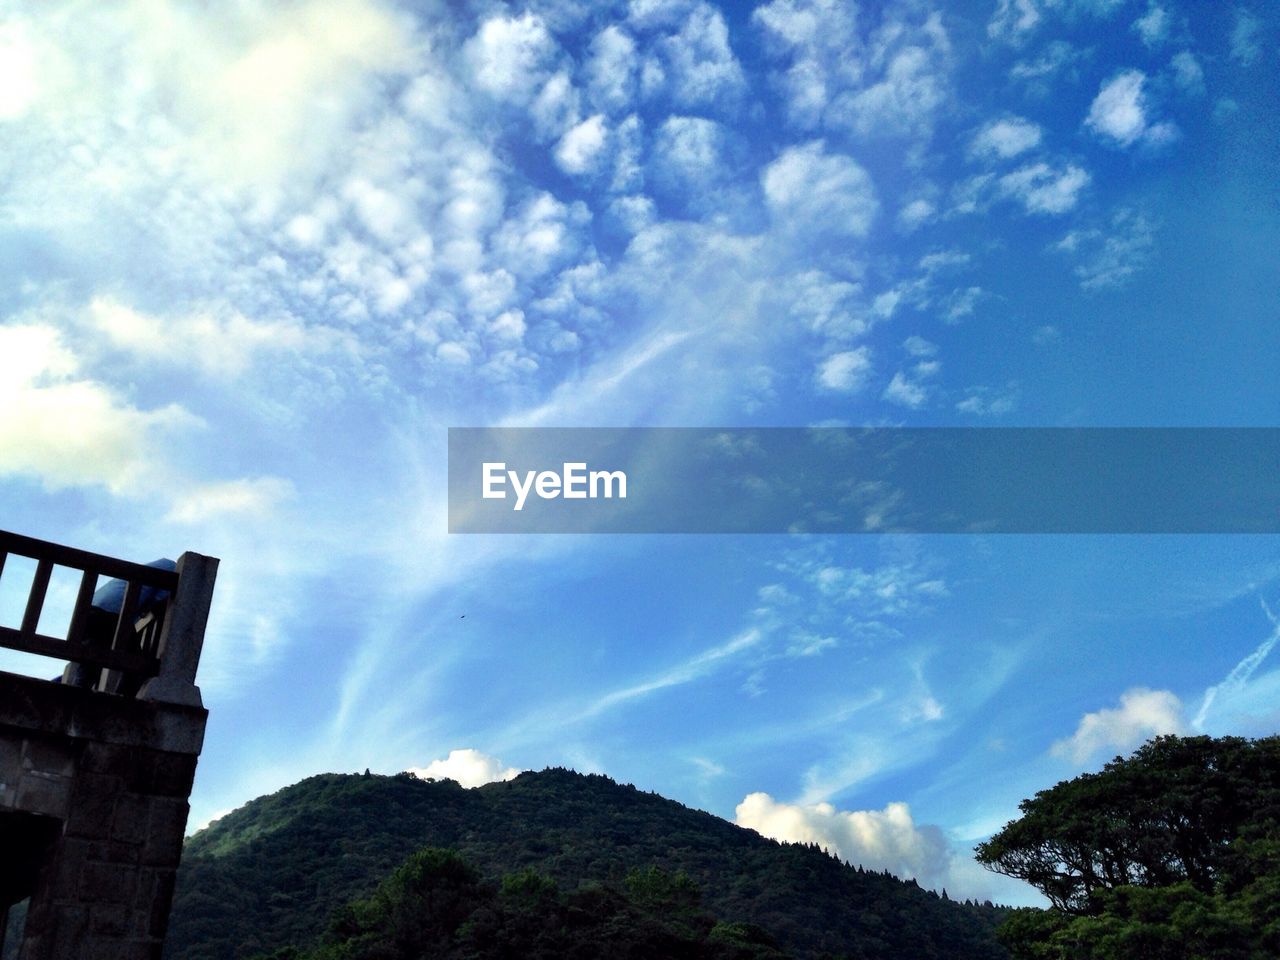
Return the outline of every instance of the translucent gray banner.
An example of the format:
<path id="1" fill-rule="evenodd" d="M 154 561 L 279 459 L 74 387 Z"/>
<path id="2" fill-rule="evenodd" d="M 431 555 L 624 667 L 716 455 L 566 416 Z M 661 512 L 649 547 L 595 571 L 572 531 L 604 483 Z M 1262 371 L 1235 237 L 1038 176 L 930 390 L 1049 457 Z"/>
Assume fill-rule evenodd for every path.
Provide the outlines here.
<path id="1" fill-rule="evenodd" d="M 1280 428 L 807 428 L 718 429 L 702 428 L 450 428 L 449 433 L 449 531 L 457 533 L 1280 533 Z"/>

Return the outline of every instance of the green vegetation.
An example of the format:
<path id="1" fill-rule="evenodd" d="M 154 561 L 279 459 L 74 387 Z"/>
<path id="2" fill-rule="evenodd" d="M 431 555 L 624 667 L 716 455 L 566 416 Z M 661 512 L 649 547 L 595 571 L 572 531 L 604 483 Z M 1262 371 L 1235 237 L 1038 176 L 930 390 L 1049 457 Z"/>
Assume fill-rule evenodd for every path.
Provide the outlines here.
<path id="1" fill-rule="evenodd" d="M 1155 738 L 1127 759 L 1118 758 L 1099 772 L 1063 782 L 1020 804 L 1023 816 L 977 848 L 978 859 L 996 871 L 1032 882 L 1051 900 L 1053 910 L 1013 910 L 999 934 L 1016 958 L 1041 960 L 1259 960 L 1280 956 L 1280 736 L 1260 740 L 1167 737 Z"/>
<path id="2" fill-rule="evenodd" d="M 813 846 L 780 844 L 699 811 L 602 777 L 550 770 L 467 791 L 451 781 L 421 781 L 411 777 L 321 775 L 255 801 L 187 841 L 165 956 L 172 960 L 239 960 L 276 953 L 316 960 L 397 955 L 340 951 L 370 950 L 403 920 L 435 929 L 442 956 L 481 957 L 555 955 L 567 946 L 610 942 L 611 955 L 741 957 L 958 959 L 1007 957 L 993 930 L 1007 911 L 950 902 L 909 882 L 843 864 Z M 443 913 L 418 909 L 440 884 L 456 898 Z M 412 870 L 424 870 L 423 887 L 415 886 Z M 653 952 L 656 942 L 666 943 L 670 952 Z"/>
<path id="3" fill-rule="evenodd" d="M 504 877 L 500 884 L 488 884 L 454 852 L 428 848 L 412 855 L 365 899 L 353 902 L 339 913 L 323 943 L 307 952 L 287 947 L 261 960 L 414 960 L 426 956 L 443 960 L 507 957 L 529 960 L 594 960 L 601 956 L 624 958 L 686 958 L 696 960 L 788 960 L 767 934 L 748 925 L 719 923 L 700 906 L 698 890 L 685 874 L 672 875 L 654 868 L 632 872 L 627 879 L 625 893 L 600 885 L 587 885 L 569 893 L 561 892 L 555 882 L 531 869 Z"/>

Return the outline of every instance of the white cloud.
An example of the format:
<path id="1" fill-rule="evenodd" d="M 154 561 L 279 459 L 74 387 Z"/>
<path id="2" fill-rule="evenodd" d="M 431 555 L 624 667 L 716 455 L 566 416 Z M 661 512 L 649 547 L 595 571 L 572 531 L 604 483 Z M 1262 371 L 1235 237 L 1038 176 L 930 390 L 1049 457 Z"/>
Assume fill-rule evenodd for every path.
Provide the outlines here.
<path id="1" fill-rule="evenodd" d="M 644 188 L 644 170 L 641 158 L 644 150 L 643 123 L 638 114 L 631 114 L 618 124 L 613 133 L 615 147 L 612 179 L 609 188 L 612 192 L 637 194 Z"/>
<path id="2" fill-rule="evenodd" d="M 774 78 L 785 94 L 790 120 L 804 129 L 818 126 L 832 97 L 861 79 L 863 58 L 855 54 L 860 43 L 856 34 L 853 7 L 838 0 L 773 0 L 756 8 L 751 19 L 763 29 L 767 49 L 775 58 L 789 61 L 785 69 Z"/>
<path id="3" fill-rule="evenodd" d="M 0 325 L 0 475 L 35 477 L 49 489 L 100 484 L 116 494 L 134 495 L 158 490 L 166 474 L 166 462 L 159 448 L 162 437 L 201 426 L 201 422 L 176 404 L 150 411 L 133 407 L 107 385 L 81 375 L 81 361 L 65 346 L 58 330 L 41 324 Z"/>
<path id="4" fill-rule="evenodd" d="M 1174 79 L 1179 88 L 1190 94 L 1196 95 L 1204 93 L 1204 74 L 1201 66 L 1193 54 L 1188 51 L 1181 51 L 1171 59 L 1171 66 L 1174 72 Z"/>
<path id="5" fill-rule="evenodd" d="M 560 70 L 547 79 L 529 107 L 529 113 L 533 120 L 537 136 L 541 142 L 557 140 L 580 121 L 580 94 L 566 70 Z"/>
<path id="6" fill-rule="evenodd" d="M 830 120 L 863 136 L 907 136 L 926 138 L 931 134 L 935 116 L 948 98 L 948 75 L 951 47 L 939 13 L 934 12 L 918 29 L 895 22 L 887 22 L 873 41 L 868 62 L 881 67 L 878 80 L 863 84 L 836 97 L 830 108 Z"/>
<path id="7" fill-rule="evenodd" d="M 1054 246 L 1055 250 L 1072 255 L 1077 261 L 1075 272 L 1083 289 L 1091 291 L 1122 286 L 1149 262 L 1154 248 L 1154 226 L 1144 215 L 1129 208 L 1122 208 L 1115 213 L 1106 229 L 1078 229 L 1070 232 Z"/>
<path id="8" fill-rule="evenodd" d="M 498 759 L 473 749 L 451 749 L 447 758 L 434 760 L 424 768 L 410 768 L 406 771 L 422 779 L 452 779 L 467 788 L 479 787 L 492 782 L 512 780 L 521 772 L 514 768 L 504 767 Z"/>
<path id="9" fill-rule="evenodd" d="M 935 204 L 930 200 L 923 198 L 917 198 L 905 204 L 900 210 L 897 218 L 899 226 L 906 232 L 910 232 L 934 218 L 937 212 Z"/>
<path id="10" fill-rule="evenodd" d="M 1129 752 L 1153 736 L 1182 733 L 1186 727 L 1183 717 L 1183 704 L 1171 691 L 1136 687 L 1121 694 L 1119 706 L 1085 714 L 1072 737 L 1055 742 L 1051 750 L 1054 756 L 1065 757 L 1078 764 L 1086 763 L 1103 752 Z"/>
<path id="11" fill-rule="evenodd" d="M 923 409 L 934 389 L 923 381 L 937 375 L 941 367 L 940 361 L 928 359 L 916 363 L 908 370 L 897 371 L 881 396 L 885 401 L 914 410 Z M 914 347 L 919 348 L 927 343 L 913 337 L 909 342 Z"/>
<path id="12" fill-rule="evenodd" d="M 628 20 L 641 29 L 670 28 L 679 24 L 687 17 L 698 0 L 630 0 L 628 7 Z"/>
<path id="13" fill-rule="evenodd" d="M 901 19 L 901 11 L 888 12 L 866 40 L 858 36 L 853 5 L 832 0 L 774 0 L 755 9 L 752 19 L 763 30 L 766 52 L 781 67 L 771 76 L 786 98 L 789 120 L 803 129 L 826 127 L 860 135 L 928 138 L 938 111 L 948 98 L 947 74 L 950 68 L 950 43 L 940 16 L 932 13 L 920 24 Z"/>
<path id="14" fill-rule="evenodd" d="M 574 721 L 590 718 L 664 690 L 696 681 L 735 661 L 739 655 L 757 648 L 766 637 L 763 631 L 753 628 L 744 631 L 722 644 L 706 649 L 664 672 L 635 684 L 612 691 L 597 698 L 574 716 Z"/>
<path id="15" fill-rule="evenodd" d="M 864 309 L 858 306 L 856 299 L 862 290 L 858 284 L 835 278 L 821 271 L 807 270 L 789 279 L 780 289 L 783 308 L 788 310 L 791 317 L 799 321 L 811 332 L 837 339 L 848 339 L 865 333 L 870 325 Z"/>
<path id="16" fill-rule="evenodd" d="M 1261 25 L 1259 19 L 1244 8 L 1236 8 L 1235 19 L 1230 39 L 1230 52 L 1232 58 L 1244 66 L 1251 66 L 1261 56 L 1261 47 L 1259 40 Z"/>
<path id="17" fill-rule="evenodd" d="M 982 288 L 975 286 L 955 290 L 942 303 L 944 311 L 943 318 L 946 323 L 956 323 L 967 317 L 972 316 L 983 294 Z"/>
<path id="18" fill-rule="evenodd" d="M 901 371 L 897 371 L 882 394 L 882 398 L 888 402 L 914 410 L 922 408 L 928 400 L 928 391 L 925 385 L 911 379 Z"/>
<path id="19" fill-rule="evenodd" d="M 1025 166 L 1000 178 L 999 187 L 1003 194 L 1022 203 L 1028 213 L 1061 214 L 1071 209 L 1076 205 L 1080 192 L 1090 183 L 1090 176 L 1086 171 L 1074 165 L 1069 165 L 1064 169 L 1055 169 L 1043 162 Z"/>
<path id="20" fill-rule="evenodd" d="M 819 364 L 816 376 L 820 386 L 828 390 L 844 393 L 852 393 L 861 389 L 865 384 L 871 372 L 870 348 L 861 347 L 854 350 L 838 352 L 828 357 Z"/>
<path id="21" fill-rule="evenodd" d="M 975 135 L 971 144 L 971 151 L 975 156 L 1008 159 L 1038 146 L 1041 140 L 1042 134 L 1039 126 L 1023 118 L 1015 116 L 989 122 Z"/>
<path id="22" fill-rule="evenodd" d="M 163 362 L 170 365 L 190 367 L 216 378 L 242 375 L 252 364 L 271 354 L 296 354 L 322 348 L 327 337 L 322 333 L 310 334 L 299 321 L 289 318 L 266 321 L 254 320 L 221 305 L 213 305 L 190 312 L 163 317 L 142 312 L 106 297 L 99 297 L 91 301 L 88 310 L 89 321 L 111 345 L 149 363 Z"/>
<path id="23" fill-rule="evenodd" d="M 407 240 L 415 219 L 416 212 L 407 198 L 370 182 L 362 177 L 357 176 L 349 180 L 343 187 L 342 195 L 356 214 L 361 225 L 374 237 L 386 243 L 398 243 Z"/>
<path id="24" fill-rule="evenodd" d="M 791 636 L 786 649 L 786 655 L 790 657 L 811 657 L 819 655 L 824 651 L 838 646 L 838 640 L 831 636 L 820 635 L 807 631 L 798 631 Z"/>
<path id="25" fill-rule="evenodd" d="M 1273 689 L 1280 680 L 1280 673 L 1274 671 L 1251 684 L 1254 676 L 1280 639 L 1280 619 L 1263 603 L 1263 610 L 1273 625 L 1273 631 L 1249 655 L 1242 659 L 1222 681 L 1206 691 L 1191 726 L 1198 731 L 1203 731 L 1209 719 L 1219 720 L 1226 719 L 1233 729 L 1242 731 L 1261 722 L 1262 732 L 1274 731 L 1277 699 Z"/>
<path id="26" fill-rule="evenodd" d="M 844 611 L 856 607 L 865 618 L 896 617 L 920 614 L 930 608 L 931 603 L 948 594 L 947 583 L 936 578 L 926 564 L 899 561 L 868 569 L 857 566 L 846 566 L 819 559 L 805 564 L 797 570 L 823 601 L 836 602 Z"/>
<path id="27" fill-rule="evenodd" d="M 1131 70 L 1122 73 L 1105 83 L 1091 105 L 1086 124 L 1101 134 L 1114 140 L 1124 146 L 1130 145 L 1141 137 L 1146 128 L 1146 123 L 1142 92 L 1145 76 L 1141 71 Z"/>
<path id="28" fill-rule="evenodd" d="M 38 55 L 35 42 L 23 23 L 13 22 L 0 25 L 0 120 L 14 120 L 24 115 L 37 98 L 39 91 Z"/>
<path id="29" fill-rule="evenodd" d="M 519 17 L 495 16 L 485 21 L 474 36 L 464 45 L 464 53 L 471 65 L 475 86 L 497 98 L 516 103 L 527 103 L 549 73 L 549 67 L 557 51 L 557 45 L 542 20 L 530 11 Z"/>
<path id="30" fill-rule="evenodd" d="M 528 200 L 505 221 L 493 237 L 493 249 L 505 269 L 520 277 L 539 277 L 564 265 L 578 254 L 582 245 L 582 228 L 590 221 L 590 212 L 583 203 L 565 204 L 548 192 L 541 192 Z"/>
<path id="31" fill-rule="evenodd" d="M 766 792 L 750 793 L 735 809 L 735 823 L 775 840 L 797 843 L 813 843 L 844 860 L 874 870 L 886 870 L 903 879 L 914 878 L 925 887 L 939 889 L 951 883 L 953 854 L 942 830 L 936 826 L 916 824 L 907 803 L 890 803 L 882 810 L 840 811 L 829 803 L 791 804 L 775 800 Z M 953 885 L 949 892 L 957 893 Z"/>
<path id="32" fill-rule="evenodd" d="M 852 159 L 844 155 L 827 153 L 823 141 L 815 141 L 801 146 L 788 148 L 764 170 L 761 179 L 767 205 L 774 216 L 800 231 L 830 232 L 855 236 L 865 236 L 879 208 L 869 174 Z"/>
<path id="33" fill-rule="evenodd" d="M 1034 0 L 998 0 L 997 7 L 987 26 L 988 35 L 993 39 L 1002 38 L 1015 42 L 1019 41 L 1040 22 L 1041 16 Z"/>
<path id="34" fill-rule="evenodd" d="M 371 78 L 380 73 L 398 73 L 412 62 L 401 24 L 378 5 L 360 0 L 316 0 L 267 14 L 253 32 L 253 44 L 235 51 L 212 73 L 207 55 L 191 56 L 192 50 L 207 48 L 207 25 L 193 18 L 164 42 L 174 44 L 162 59 L 151 49 L 148 62 L 180 70 L 178 96 L 186 98 L 200 127 L 196 148 L 241 180 L 279 179 L 302 166 L 315 170 L 341 142 L 372 93 Z M 157 36 L 153 4 L 134 4 L 140 32 Z"/>
<path id="35" fill-rule="evenodd" d="M 636 58 L 636 44 L 629 34 L 616 25 L 608 25 L 596 35 L 591 44 L 591 58 L 583 69 L 588 82 L 588 90 L 593 102 L 599 109 L 611 112 L 625 111 L 632 101 L 635 90 Z"/>
<path id="36" fill-rule="evenodd" d="M 1050 91 L 1048 81 L 1059 73 L 1066 72 L 1085 57 L 1084 53 L 1064 40 L 1055 40 L 1046 45 L 1042 54 L 1034 59 L 1017 61 L 1010 70 L 1011 78 L 1024 81 L 1035 94 L 1046 97 Z"/>
<path id="37" fill-rule="evenodd" d="M 703 185 L 714 179 L 719 172 L 721 147 L 723 132 L 715 121 L 699 117 L 671 116 L 659 128 L 654 147 L 654 161 L 660 173 L 676 183 Z"/>
<path id="38" fill-rule="evenodd" d="M 664 40 L 662 46 L 667 58 L 673 99 L 683 106 L 704 106 L 728 101 L 737 96 L 746 86 L 743 72 L 729 44 L 728 28 L 720 12 L 708 4 L 701 3 L 690 13 L 678 33 Z"/>
<path id="39" fill-rule="evenodd" d="M 917 335 L 912 335 L 905 339 L 902 346 L 909 356 L 922 358 L 935 356 L 938 351 L 937 345 Z"/>
<path id="40" fill-rule="evenodd" d="M 202 8 L 134 1 L 93 8 L 50 4 L 25 25 L 17 23 L 4 31 L 0 110 L 36 117 L 45 128 L 80 144 L 80 175 L 101 189 L 117 190 L 141 176 L 172 178 L 178 170 L 234 188 L 295 187 L 308 182 L 345 145 L 354 125 L 375 98 L 380 80 L 410 71 L 414 59 L 402 20 L 369 0 L 309 0 L 285 6 L 242 6 L 214 17 Z"/>
<path id="41" fill-rule="evenodd" d="M 981 417 L 1006 415 L 1016 409 L 1019 397 L 1016 384 L 1010 384 L 1002 392 L 986 386 L 975 386 L 967 389 L 965 398 L 955 405 L 958 412 Z M 1039 337 L 1036 342 L 1042 342 Z"/>
<path id="42" fill-rule="evenodd" d="M 285 501 L 294 497 L 296 492 L 291 482 L 274 476 L 220 482 L 186 485 L 175 494 L 172 506 L 166 518 L 174 522 L 191 524 L 232 515 L 240 518 L 266 515 Z"/>
<path id="43" fill-rule="evenodd" d="M 471 361 L 470 352 L 464 344 L 451 341 L 439 343 L 434 354 L 440 361 L 453 366 L 468 366 Z"/>
<path id="44" fill-rule="evenodd" d="M 604 115 L 598 114 L 583 121 L 568 131 L 560 141 L 555 150 L 555 159 L 558 166 L 567 173 L 578 175 L 589 173 L 597 168 L 601 160 L 608 136 Z"/>
<path id="45" fill-rule="evenodd" d="M 1161 44 L 1168 36 L 1170 25 L 1170 18 L 1168 12 L 1153 0 L 1150 0 L 1146 13 L 1133 23 L 1133 28 L 1139 35 L 1146 47 L 1153 48 Z"/>
<path id="46" fill-rule="evenodd" d="M 1149 124 L 1148 119 L 1148 108 L 1144 92 L 1145 74 L 1138 70 L 1128 70 L 1118 74 L 1104 84 L 1092 103 L 1084 124 L 1106 139 L 1122 147 L 1128 147 L 1140 141 L 1156 146 L 1176 139 L 1177 129 L 1170 123 Z"/>

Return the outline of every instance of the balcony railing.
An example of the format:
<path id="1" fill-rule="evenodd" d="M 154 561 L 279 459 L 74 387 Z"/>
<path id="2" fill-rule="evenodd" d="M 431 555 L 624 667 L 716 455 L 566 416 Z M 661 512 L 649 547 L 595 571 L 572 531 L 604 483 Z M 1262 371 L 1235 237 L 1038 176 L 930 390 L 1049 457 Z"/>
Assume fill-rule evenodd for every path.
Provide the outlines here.
<path id="1" fill-rule="evenodd" d="M 64 676 L 81 678 L 80 685 L 151 699 L 200 704 L 194 682 L 218 560 L 192 553 L 183 554 L 173 571 L 96 554 L 0 530 L 0 577 L 10 556 L 24 557 L 36 562 L 20 625 L 0 625 L 0 646 L 79 665 Z M 50 582 L 56 566 L 79 572 L 79 587 L 63 638 L 39 632 Z M 117 614 L 93 605 L 95 590 L 112 579 L 123 582 L 123 598 Z"/>

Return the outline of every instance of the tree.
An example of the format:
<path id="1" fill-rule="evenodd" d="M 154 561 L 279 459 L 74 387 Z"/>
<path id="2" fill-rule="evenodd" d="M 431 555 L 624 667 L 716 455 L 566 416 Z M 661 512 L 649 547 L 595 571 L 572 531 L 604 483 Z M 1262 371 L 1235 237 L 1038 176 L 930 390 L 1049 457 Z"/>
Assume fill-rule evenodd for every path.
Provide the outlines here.
<path id="1" fill-rule="evenodd" d="M 1266 960 L 1280 955 L 1280 736 L 1260 740 L 1162 737 L 1149 742 L 1128 759 L 1118 758 L 1096 774 L 1086 774 L 1041 792 L 1021 805 L 1023 817 L 977 848 L 977 858 L 992 870 L 1032 882 L 1050 899 L 1055 908 L 1014 910 L 999 930 L 1001 940 L 1018 960 Z"/>
<path id="2" fill-rule="evenodd" d="M 993 871 L 1027 881 L 1041 890 L 1057 909 L 1073 915 L 1095 915 L 1103 909 L 1102 893 L 1122 886 L 1169 887 L 1185 881 L 1202 894 L 1217 891 L 1229 872 L 1231 844 L 1246 831 L 1280 821 L 1280 737 L 1259 739 L 1164 736 L 1147 743 L 1127 759 L 1118 757 L 1097 774 L 1086 774 L 1039 793 L 1021 804 L 1022 817 L 976 848 L 977 859 Z"/>

